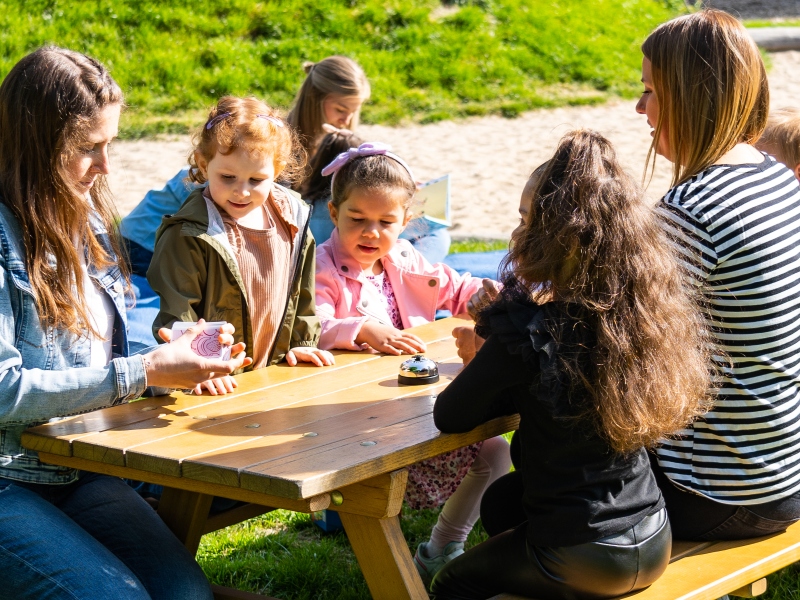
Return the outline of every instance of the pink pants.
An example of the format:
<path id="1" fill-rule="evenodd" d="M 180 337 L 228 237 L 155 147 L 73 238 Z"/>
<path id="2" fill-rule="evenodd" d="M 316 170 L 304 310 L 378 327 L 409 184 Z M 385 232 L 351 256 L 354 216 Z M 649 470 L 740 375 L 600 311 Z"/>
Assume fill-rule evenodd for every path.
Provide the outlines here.
<path id="1" fill-rule="evenodd" d="M 442 548 L 449 542 L 464 542 L 479 517 L 481 499 L 486 488 L 497 479 L 510 471 L 511 461 L 508 443 L 499 435 L 484 442 L 469 471 L 451 497 L 446 501 L 431 535 L 431 543 Z"/>

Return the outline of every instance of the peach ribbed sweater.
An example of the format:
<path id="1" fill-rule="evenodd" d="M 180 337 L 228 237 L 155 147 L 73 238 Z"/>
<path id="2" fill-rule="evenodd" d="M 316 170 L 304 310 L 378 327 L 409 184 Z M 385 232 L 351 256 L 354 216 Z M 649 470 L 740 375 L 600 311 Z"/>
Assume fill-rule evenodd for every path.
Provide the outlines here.
<path id="1" fill-rule="evenodd" d="M 241 225 L 224 210 L 220 211 L 230 243 L 233 249 L 247 295 L 247 303 L 253 330 L 254 347 L 246 350 L 247 355 L 253 358 L 255 369 L 268 366 L 269 356 L 280 327 L 288 295 L 292 269 L 291 261 L 293 241 L 297 228 L 292 216 L 288 200 L 280 189 L 274 189 L 261 209 L 265 211 L 266 230 L 252 229 Z"/>

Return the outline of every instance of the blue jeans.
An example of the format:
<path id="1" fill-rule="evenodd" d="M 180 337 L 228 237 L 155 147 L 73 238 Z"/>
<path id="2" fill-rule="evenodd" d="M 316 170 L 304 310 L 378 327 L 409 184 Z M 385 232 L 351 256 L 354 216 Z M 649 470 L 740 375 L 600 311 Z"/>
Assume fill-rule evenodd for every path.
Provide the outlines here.
<path id="1" fill-rule="evenodd" d="M 32 484 L 0 479 L 0 570 L 2 581 L 1 598 L 48 600 L 212 600 L 213 596 L 207 579 L 189 552 L 171 532 L 150 506 L 119 478 L 82 472 L 76 482 L 65 485 Z"/>

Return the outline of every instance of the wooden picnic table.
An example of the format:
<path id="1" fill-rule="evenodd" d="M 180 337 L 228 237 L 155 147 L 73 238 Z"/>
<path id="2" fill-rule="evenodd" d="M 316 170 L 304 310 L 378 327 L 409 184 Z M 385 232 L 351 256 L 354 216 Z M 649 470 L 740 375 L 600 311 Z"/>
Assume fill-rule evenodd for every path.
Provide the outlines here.
<path id="1" fill-rule="evenodd" d="M 465 321 L 458 317 L 438 321 L 410 330 L 427 343 L 426 356 L 440 363 L 440 382 L 421 386 L 402 386 L 397 383 L 398 366 L 409 356 L 390 356 L 367 352 L 336 352 L 336 366 L 324 367 L 279 365 L 237 376 L 238 387 L 233 394 L 217 396 L 174 393 L 80 415 L 26 430 L 22 438 L 23 447 L 38 451 L 43 462 L 165 485 L 157 512 L 190 550 L 196 552 L 202 534 L 278 508 L 309 513 L 331 507 L 338 512 L 373 597 L 377 600 L 427 600 L 427 594 L 400 529 L 398 517 L 407 480 L 407 465 L 516 429 L 518 416 L 498 418 L 464 434 L 441 434 L 433 424 L 432 409 L 436 396 L 462 369 L 450 331 Z M 207 517 L 213 495 L 249 503 L 222 515 Z M 215 598 L 264 598 L 215 586 Z"/>

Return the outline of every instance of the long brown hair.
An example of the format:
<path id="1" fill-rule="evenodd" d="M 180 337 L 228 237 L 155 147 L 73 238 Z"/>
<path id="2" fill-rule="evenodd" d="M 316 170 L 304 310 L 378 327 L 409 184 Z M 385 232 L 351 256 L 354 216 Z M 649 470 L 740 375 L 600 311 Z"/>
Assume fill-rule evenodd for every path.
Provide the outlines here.
<path id="1" fill-rule="evenodd" d="M 306 153 L 299 141 L 297 133 L 291 128 L 284 125 L 278 113 L 263 102 L 253 97 L 244 98 L 232 96 L 226 96 L 219 99 L 216 105 L 210 108 L 207 121 L 198 127 L 193 137 L 193 150 L 189 153 L 188 160 L 190 167 L 187 180 L 203 184 L 208 180 L 198 167 L 195 153 L 199 153 L 209 162 L 218 152 L 227 155 L 240 148 L 250 154 L 271 157 L 275 167 L 275 178 L 284 183 L 290 183 L 302 175 L 306 160 Z"/>
<path id="2" fill-rule="evenodd" d="M 331 175 L 323 176 L 321 172 L 329 164 L 340 154 L 351 148 L 356 148 L 364 142 L 355 134 L 330 133 L 322 139 L 316 152 L 309 162 L 309 174 L 298 191 L 306 201 L 311 202 L 331 197 Z"/>
<path id="3" fill-rule="evenodd" d="M 505 268 L 508 293 L 521 290 L 538 302 L 554 299 L 566 302 L 571 314 L 596 334 L 596 345 L 590 349 L 589 369 L 568 354 L 560 358 L 573 386 L 587 399 L 581 413 L 617 452 L 626 452 L 654 444 L 686 426 L 691 420 L 709 409 L 710 339 L 705 322 L 696 302 L 697 297 L 681 270 L 656 214 L 633 179 L 621 168 L 610 142 L 594 131 L 578 130 L 563 136 L 553 157 L 534 180 L 533 198 L 526 227 L 514 240 Z"/>
<path id="4" fill-rule="evenodd" d="M 666 120 L 669 128 L 669 147 L 673 162 L 673 187 L 711 166 L 738 143 L 754 144 L 765 128 L 769 109 L 769 88 L 763 61 L 755 43 L 741 23 L 723 11 L 707 9 L 696 13 L 679 17 L 661 25 L 651 33 L 642 46 L 643 55 L 652 63 L 653 85 L 660 109 L 658 121 L 655 125 L 654 140 L 648 153 L 647 164 L 654 166 L 656 145 Z"/>
<path id="5" fill-rule="evenodd" d="M 101 63 L 80 53 L 57 47 L 43 47 L 23 58 L 13 67 L 0 86 L 0 190 L 3 202 L 19 221 L 25 246 L 27 271 L 43 327 L 67 330 L 77 336 L 94 333 L 85 303 L 80 252 L 87 250 L 89 263 L 101 269 L 116 262 L 102 246 L 90 224 L 90 219 L 97 218 L 109 232 L 113 232 L 115 213 L 104 176 L 97 177 L 87 199 L 67 171 L 67 165 L 85 142 L 84 135 L 103 107 L 124 102 L 121 90 Z M 120 248 L 114 235 L 110 235 L 113 252 L 120 257 Z M 118 265 L 126 273 L 123 260 Z"/>
<path id="6" fill-rule="evenodd" d="M 360 97 L 362 101 L 367 99 L 371 92 L 369 83 L 363 70 L 358 63 L 347 57 L 335 55 L 326 58 L 316 63 L 308 62 L 303 65 L 306 77 L 294 101 L 293 107 L 287 117 L 287 122 L 296 129 L 307 152 L 313 154 L 319 137 L 323 132 L 322 126 L 325 121 L 323 102 L 331 94 L 337 94 L 346 97 Z M 350 130 L 357 128 L 360 114 L 360 110 L 354 114 L 348 127 Z"/>

